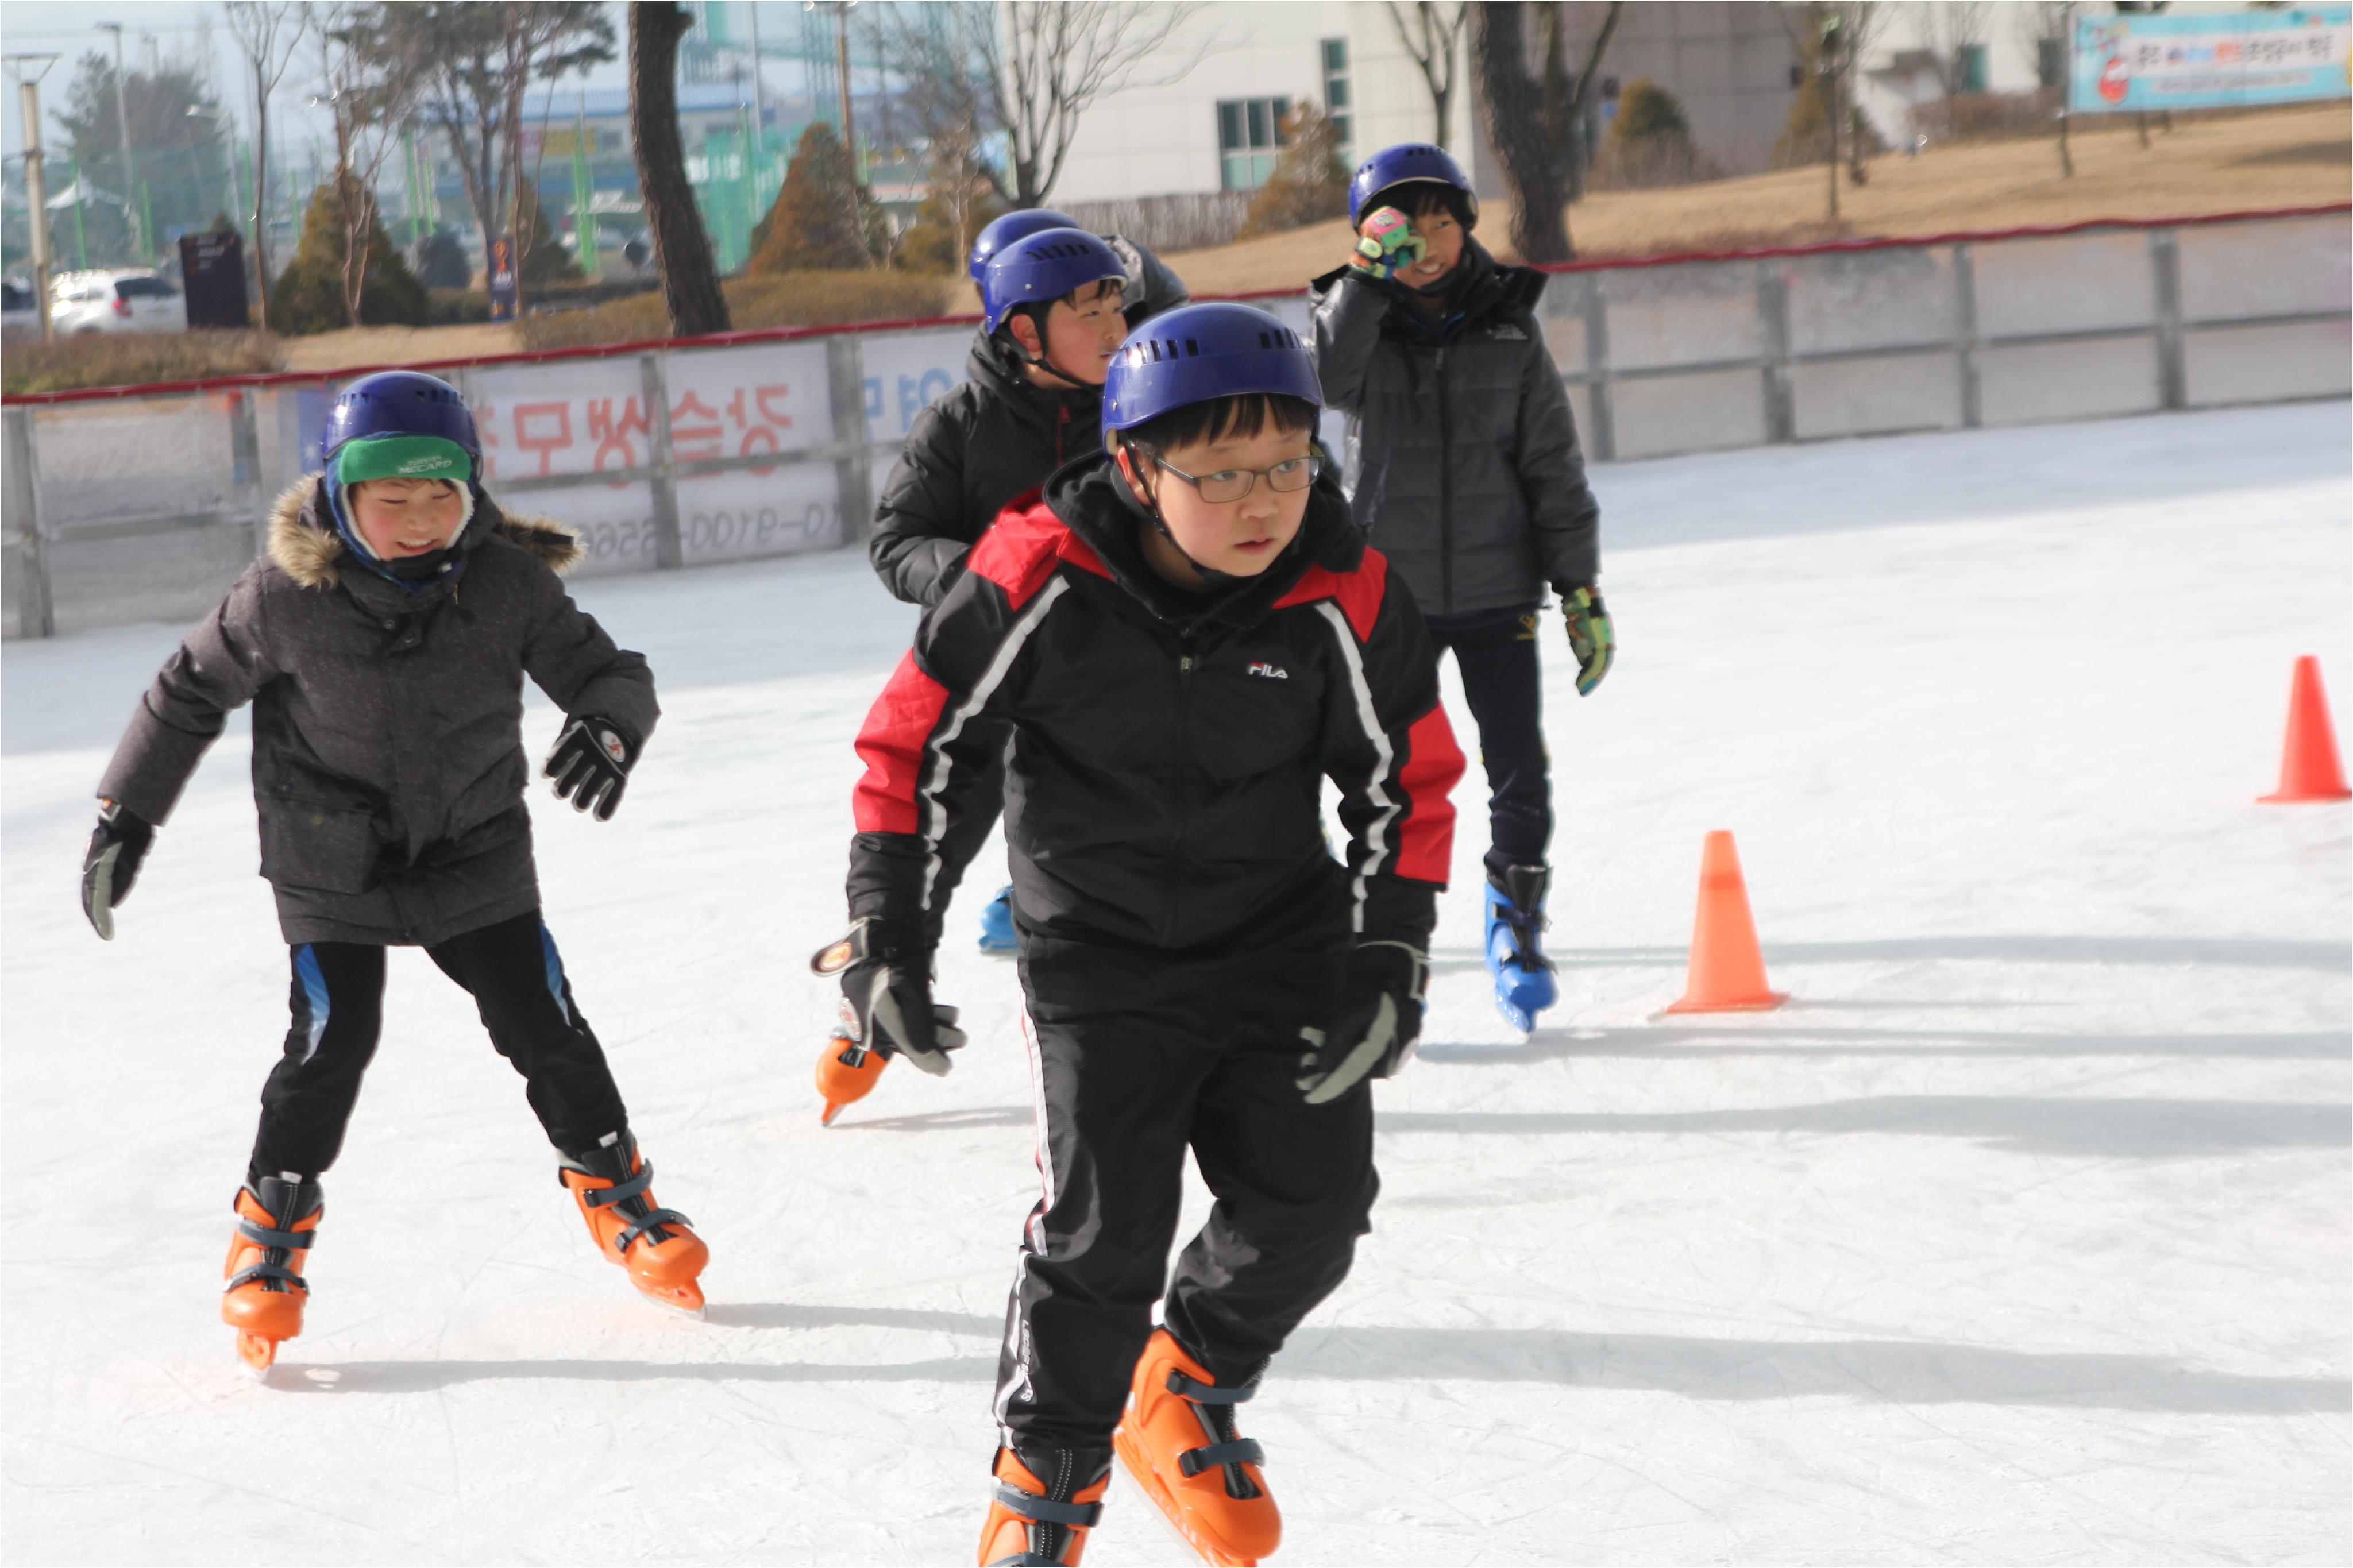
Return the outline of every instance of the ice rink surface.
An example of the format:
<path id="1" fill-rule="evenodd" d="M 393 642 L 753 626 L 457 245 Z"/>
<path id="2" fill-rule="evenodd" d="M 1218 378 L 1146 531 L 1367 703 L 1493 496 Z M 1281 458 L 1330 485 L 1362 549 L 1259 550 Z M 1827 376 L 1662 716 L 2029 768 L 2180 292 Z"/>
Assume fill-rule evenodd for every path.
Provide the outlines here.
<path id="1" fill-rule="evenodd" d="M 1600 468 L 1606 587 L 1624 656 L 1597 696 L 1576 698 L 1558 628 L 1546 626 L 1562 1005 L 1524 1040 L 1496 1016 L 1476 956 L 1482 788 L 1473 763 L 1421 1060 L 1378 1092 L 1383 1196 L 1351 1279 L 1303 1328 L 1246 1415 L 1287 1516 L 1282 1563 L 2341 1563 L 2348 1531 L 2353 812 L 2255 805 L 2275 780 L 2291 658 L 2318 653 L 2353 740 L 2353 439 L 2339 403 L 1743 452 Z M 965 1007 L 975 1042 L 944 1082 L 901 1069 L 821 1131 L 809 1071 L 833 1002 L 804 961 L 839 929 L 855 728 L 913 625 L 853 553 L 581 585 L 580 599 L 656 665 L 667 714 L 615 822 L 598 826 L 535 795 L 548 918 L 671 1204 L 712 1243 L 707 1322 L 661 1314 L 595 1258 L 520 1090 L 459 994 L 413 952 L 393 962 L 386 1031 L 310 1261 L 311 1323 L 267 1388 L 241 1377 L 215 1297 L 259 1087 L 286 1027 L 287 968 L 258 859 L 241 725 L 200 771 L 104 946 L 74 907 L 94 784 L 121 724 L 178 629 L 134 626 L 6 648 L 0 985 L 5 985 L 5 1556 L 27 1563 L 968 1563 L 992 1448 L 989 1386 L 1019 1225 L 1037 1190 L 1012 965 L 968 950 L 989 857 L 952 919 L 940 995 Z M 1656 1021 L 1681 986 L 1703 833 L 1736 830 L 1782 1013 Z M 1184 1562 L 1132 1485 L 1115 1480 L 1091 1568 Z M 526 732 L 536 755 L 556 718 L 535 696 Z"/>

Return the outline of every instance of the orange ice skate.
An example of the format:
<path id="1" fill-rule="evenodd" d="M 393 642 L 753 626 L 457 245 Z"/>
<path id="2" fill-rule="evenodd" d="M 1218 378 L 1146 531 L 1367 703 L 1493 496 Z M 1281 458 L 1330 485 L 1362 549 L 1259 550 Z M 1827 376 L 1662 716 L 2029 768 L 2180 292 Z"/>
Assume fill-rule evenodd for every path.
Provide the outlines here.
<path id="1" fill-rule="evenodd" d="M 828 1125 L 840 1110 L 872 1092 L 888 1060 L 881 1052 L 865 1048 L 858 1039 L 854 1016 L 846 1000 L 841 1006 L 841 1018 L 832 1029 L 816 1067 L 815 1084 L 825 1106 L 820 1118 L 821 1125 Z"/>
<path id="2" fill-rule="evenodd" d="M 1222 1388 L 1163 1328 L 1155 1331 L 1136 1365 L 1128 1405 L 1114 1433 L 1114 1448 L 1124 1468 L 1204 1562 L 1223 1568 L 1247 1568 L 1275 1551 L 1281 1541 L 1281 1515 L 1259 1469 L 1264 1457 L 1258 1442 L 1236 1435 L 1233 1406 L 1255 1394 L 1257 1384 Z"/>
<path id="3" fill-rule="evenodd" d="M 649 1189 L 653 1167 L 639 1157 L 633 1136 L 626 1131 L 609 1134 L 593 1150 L 565 1156 L 558 1179 L 575 1195 L 593 1240 L 604 1257 L 626 1268 L 634 1285 L 651 1300 L 690 1315 L 701 1317 L 705 1301 L 697 1279 L 708 1261 L 708 1250 L 684 1215 L 657 1206 Z"/>
<path id="4" fill-rule="evenodd" d="M 1011 1448 L 999 1450 L 994 1472 L 997 1480 L 979 1545 L 977 1562 L 984 1568 L 1040 1568 L 1080 1563 L 1086 1538 L 1101 1515 L 1101 1501 L 1109 1481 L 1108 1461 L 1087 1462 L 1078 1451 L 1065 1448 L 1033 1449 L 1028 1463 Z M 1081 1468 L 1095 1471 L 1091 1480 L 1079 1475 Z M 1033 1471 L 1032 1465 L 1050 1473 L 1044 1479 Z"/>
<path id="5" fill-rule="evenodd" d="M 280 1342 L 301 1333 L 308 1284 L 300 1272 L 322 1214 L 322 1194 L 319 1184 L 290 1172 L 246 1184 L 237 1193 L 233 1206 L 237 1221 L 225 1264 L 226 1285 L 221 1310 L 223 1321 L 237 1331 L 237 1351 L 249 1373 L 266 1379 Z"/>

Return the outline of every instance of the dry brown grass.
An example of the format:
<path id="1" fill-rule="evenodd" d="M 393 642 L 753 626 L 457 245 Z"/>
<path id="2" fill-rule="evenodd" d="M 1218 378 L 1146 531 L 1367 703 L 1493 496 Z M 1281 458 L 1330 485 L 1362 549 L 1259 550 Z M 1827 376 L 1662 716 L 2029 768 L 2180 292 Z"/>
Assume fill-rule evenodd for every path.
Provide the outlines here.
<path id="1" fill-rule="evenodd" d="M 512 323 L 469 323 L 429 328 L 387 327 L 348 328 L 292 340 L 286 344 L 287 369 L 315 372 L 339 371 L 363 366 L 395 365 L 491 356 L 518 352 L 522 346 Z"/>
<path id="2" fill-rule="evenodd" d="M 208 377 L 272 372 L 284 367 L 281 341 L 264 331 L 206 331 L 127 335 L 96 334 L 61 338 L 47 343 L 30 342 L 12 343 L 0 355 L 0 390 L 11 395 L 73 390 L 93 387 L 197 380 Z"/>
<path id="3" fill-rule="evenodd" d="M 1817 166 L 1663 190 L 1595 194 L 1569 209 L 1569 230 L 1583 259 L 1808 243 L 1826 239 L 2059 225 L 2105 218 L 2150 218 L 2340 203 L 2353 194 L 2353 109 L 2323 104 L 2181 123 L 2142 150 L 2128 121 L 2072 135 L 2075 177 L 2062 179 L 2054 140 L 2048 139 L 1940 147 L 1911 159 L 1895 153 L 1872 160 L 1866 186 L 1841 185 L 1841 224 L 1826 220 L 1826 173 Z M 1198 295 L 1292 289 L 1344 260 L 1349 241 L 1345 220 L 1166 258 Z M 1509 215 L 1492 203 L 1479 226 L 1482 238 L 1501 251 Z"/>
<path id="4" fill-rule="evenodd" d="M 723 286 L 735 331 L 926 317 L 944 313 L 951 295 L 950 280 L 940 277 L 869 270 L 805 270 L 727 280 Z M 667 320 L 659 294 L 645 294 L 586 310 L 529 317 L 519 325 L 522 345 L 535 350 L 641 341 L 667 336 Z"/>

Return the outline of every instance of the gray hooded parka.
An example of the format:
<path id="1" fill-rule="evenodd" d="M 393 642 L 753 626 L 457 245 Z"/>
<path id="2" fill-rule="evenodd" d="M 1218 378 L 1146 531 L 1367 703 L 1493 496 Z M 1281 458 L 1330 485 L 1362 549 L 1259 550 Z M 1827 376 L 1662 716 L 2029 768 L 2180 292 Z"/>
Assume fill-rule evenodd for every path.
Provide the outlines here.
<path id="1" fill-rule="evenodd" d="M 1597 581 L 1599 508 L 1588 486 L 1570 409 L 1534 310 L 1546 278 L 1530 268 L 1498 266 L 1476 242 L 1466 237 L 1461 275 L 1439 321 L 1425 321 L 1393 287 L 1345 268 L 1315 279 L 1313 351 L 1326 403 L 1347 415 L 1344 480 L 1356 519 L 1431 619 L 1537 605 L 1547 584 L 1559 593 Z"/>
<path id="2" fill-rule="evenodd" d="M 620 649 L 567 595 L 555 574 L 581 553 L 575 536 L 546 520 L 509 516 L 478 489 L 474 513 L 456 543 L 463 569 L 414 591 L 350 560 L 311 479 L 285 492 L 274 508 L 267 558 L 253 563 L 164 667 L 115 752 L 98 793 L 161 826 L 231 710 L 254 702 L 252 772 L 259 819 L 261 874 L 271 882 L 285 941 L 427 945 L 530 911 L 539 901 L 524 789 L 532 773 L 521 740 L 522 683 L 526 674 L 567 713 L 609 718 L 638 753 L 659 717 L 650 673 L 641 655 Z"/>

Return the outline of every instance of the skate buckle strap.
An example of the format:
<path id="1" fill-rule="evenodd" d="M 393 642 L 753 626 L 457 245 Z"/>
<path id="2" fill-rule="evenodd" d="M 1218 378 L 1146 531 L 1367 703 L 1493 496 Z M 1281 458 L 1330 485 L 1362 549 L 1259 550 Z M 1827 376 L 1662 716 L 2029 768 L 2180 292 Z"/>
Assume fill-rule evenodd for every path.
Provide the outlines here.
<path id="1" fill-rule="evenodd" d="M 307 1291 L 307 1281 L 290 1268 L 265 1262 L 251 1266 L 237 1273 L 227 1282 L 225 1290 L 232 1290 L 258 1279 L 281 1281 L 293 1289 Z"/>
<path id="2" fill-rule="evenodd" d="M 314 1245 L 317 1233 L 267 1228 L 248 1220 L 239 1217 L 237 1227 L 241 1237 L 269 1248 L 291 1249 L 307 1249 Z"/>
<path id="3" fill-rule="evenodd" d="M 1090 1529 L 1096 1525 L 1103 1510 L 1100 1503 L 1082 1504 L 1052 1500 L 999 1481 L 996 1489 L 996 1500 L 1012 1511 L 1033 1521 Z"/>
<path id="4" fill-rule="evenodd" d="M 1259 1388 L 1256 1382 L 1231 1388 L 1202 1383 L 1172 1367 L 1167 1373 L 1166 1385 L 1169 1392 L 1196 1404 L 1211 1405 L 1233 1405 L 1248 1401 L 1254 1396 Z"/>
<path id="5" fill-rule="evenodd" d="M 653 1170 L 649 1161 L 641 1161 L 638 1171 L 635 1174 L 607 1188 L 581 1190 L 581 1201 L 589 1208 L 602 1207 L 636 1196 L 647 1190 L 652 1179 Z"/>
<path id="6" fill-rule="evenodd" d="M 657 1208 L 622 1230 L 615 1239 L 615 1251 L 625 1254 L 631 1244 L 648 1230 L 663 1226 L 672 1226 L 691 1230 L 692 1222 L 681 1213 L 668 1208 Z"/>
<path id="7" fill-rule="evenodd" d="M 1212 1468 L 1241 1463 L 1264 1464 L 1262 1447 L 1255 1439 L 1242 1438 L 1185 1450 L 1178 1455 L 1178 1467 L 1186 1477 L 1192 1478 Z"/>

